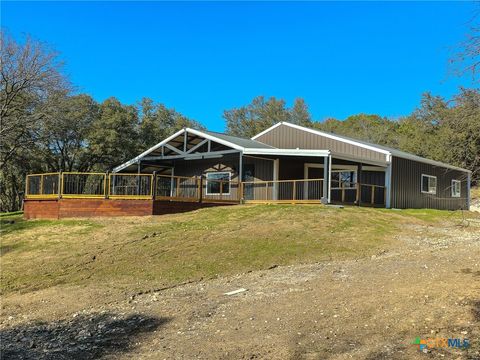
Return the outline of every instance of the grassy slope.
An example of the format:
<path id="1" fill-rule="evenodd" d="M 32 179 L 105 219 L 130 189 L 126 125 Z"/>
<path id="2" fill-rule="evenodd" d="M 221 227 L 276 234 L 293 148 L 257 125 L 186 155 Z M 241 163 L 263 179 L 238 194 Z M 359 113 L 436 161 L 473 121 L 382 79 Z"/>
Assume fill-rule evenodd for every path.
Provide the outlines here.
<path id="1" fill-rule="evenodd" d="M 396 211 L 350 207 L 345 209 L 327 208 L 317 206 L 259 205 L 211 208 L 190 213 L 155 217 L 47 221 L 49 220 L 25 221 L 18 215 L 2 217 L 1 272 L 1 292 L 5 294 L 15 291 L 24 292 L 60 284 L 76 285 L 103 284 L 112 287 L 131 290 L 165 286 L 189 280 L 267 268 L 271 266 L 368 256 L 389 245 L 394 233 L 402 231 L 402 225 L 409 223 L 434 223 L 461 217 L 459 213 L 429 210 Z"/>

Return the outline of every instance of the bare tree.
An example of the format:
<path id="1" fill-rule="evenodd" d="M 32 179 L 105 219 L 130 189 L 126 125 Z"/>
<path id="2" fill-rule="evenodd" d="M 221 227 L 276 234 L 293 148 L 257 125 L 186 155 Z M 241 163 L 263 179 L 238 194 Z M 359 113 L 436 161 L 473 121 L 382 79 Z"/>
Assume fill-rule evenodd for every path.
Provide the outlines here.
<path id="1" fill-rule="evenodd" d="M 0 41 L 0 130 L 0 170 L 15 156 L 18 151 L 31 145 L 35 138 L 32 134 L 45 114 L 46 100 L 51 93 L 68 91 L 69 84 L 61 73 L 62 64 L 59 60 L 57 53 L 51 50 L 44 44 L 27 37 L 23 44 L 18 43 L 2 29 Z"/>
<path id="2" fill-rule="evenodd" d="M 467 36 L 467 38 L 461 45 L 461 49 L 455 58 L 451 60 L 452 63 L 456 63 L 461 65 L 457 72 L 460 76 L 468 73 L 472 75 L 475 82 L 479 82 L 480 80 L 478 76 L 480 69 L 480 26 L 479 22 L 480 16 L 480 8 L 474 15 L 470 22 L 470 32 Z"/>

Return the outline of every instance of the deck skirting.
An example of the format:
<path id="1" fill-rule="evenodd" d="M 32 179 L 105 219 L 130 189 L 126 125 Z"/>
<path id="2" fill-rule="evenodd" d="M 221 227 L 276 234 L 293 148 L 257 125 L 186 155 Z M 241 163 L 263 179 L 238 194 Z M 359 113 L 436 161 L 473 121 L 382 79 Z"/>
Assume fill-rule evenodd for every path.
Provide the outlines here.
<path id="1" fill-rule="evenodd" d="M 106 199 L 26 199 L 24 202 L 24 219 L 53 219 L 83 217 L 96 217 L 103 216 L 107 217 L 118 216 L 140 216 L 157 215 L 179 213 L 191 211 L 206 207 L 225 205 L 221 203 L 205 203 L 176 201 L 154 200 L 150 199 L 146 200 Z"/>

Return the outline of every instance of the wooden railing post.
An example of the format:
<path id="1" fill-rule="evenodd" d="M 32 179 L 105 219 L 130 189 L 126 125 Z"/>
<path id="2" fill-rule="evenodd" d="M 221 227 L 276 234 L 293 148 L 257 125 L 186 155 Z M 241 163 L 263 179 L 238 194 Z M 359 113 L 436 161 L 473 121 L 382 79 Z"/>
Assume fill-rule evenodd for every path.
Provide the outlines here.
<path id="1" fill-rule="evenodd" d="M 223 182 L 224 181 L 220 180 L 220 200 L 224 199 L 223 198 Z"/>
<path id="2" fill-rule="evenodd" d="M 28 198 L 29 193 L 28 195 L 29 181 L 29 175 L 26 175 L 25 184 L 25 193 L 24 197 L 25 199 Z"/>
<path id="3" fill-rule="evenodd" d="M 375 191 L 375 187 L 373 184 L 371 187 L 371 203 L 373 206 L 374 202 Z"/>
<path id="4" fill-rule="evenodd" d="M 42 195 L 43 195 L 43 184 L 44 186 L 43 182 L 44 176 L 43 174 L 41 175 L 40 176 L 40 190 L 39 194 Z"/>
<path id="5" fill-rule="evenodd" d="M 200 203 L 202 202 L 203 194 L 203 177 L 204 176 L 200 175 L 199 182 L 199 189 L 198 202 Z"/>
<path id="6" fill-rule="evenodd" d="M 155 170 L 153 173 L 151 188 L 152 188 L 152 192 L 151 197 L 152 195 L 152 200 L 155 200 L 156 196 L 157 188 L 157 173 Z"/>
<path id="7" fill-rule="evenodd" d="M 293 180 L 293 200 L 296 200 L 296 182 L 297 181 Z"/>
<path id="8" fill-rule="evenodd" d="M 58 198 L 59 200 L 62 196 L 62 180 L 63 174 L 60 170 L 59 174 L 58 185 Z"/>
<path id="9" fill-rule="evenodd" d="M 111 179 L 109 171 L 108 170 L 105 174 L 104 181 L 104 195 L 105 199 L 109 199 L 109 197 L 111 186 L 110 181 Z"/>
<path id="10" fill-rule="evenodd" d="M 341 190 L 342 194 L 341 192 L 342 203 L 346 202 L 345 201 L 345 190 L 344 183 L 342 182 L 340 182 Z"/>

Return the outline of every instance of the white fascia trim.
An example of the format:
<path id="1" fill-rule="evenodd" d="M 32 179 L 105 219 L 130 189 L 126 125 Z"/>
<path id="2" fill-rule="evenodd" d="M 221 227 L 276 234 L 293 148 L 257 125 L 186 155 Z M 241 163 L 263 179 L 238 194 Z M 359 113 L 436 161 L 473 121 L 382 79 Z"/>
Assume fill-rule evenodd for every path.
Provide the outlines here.
<path id="1" fill-rule="evenodd" d="M 320 131 L 311 129 L 305 127 L 290 123 L 286 122 L 282 122 L 284 125 L 301 130 L 314 134 L 326 137 L 353 145 L 361 147 L 378 152 L 388 155 L 391 155 L 391 152 L 383 149 L 378 148 L 374 146 L 367 145 L 356 141 L 343 138 L 335 135 Z"/>
<path id="2" fill-rule="evenodd" d="M 142 153 L 136 157 L 118 166 L 113 169 L 112 172 L 116 172 L 120 171 L 129 166 L 137 162 L 147 155 L 153 151 L 166 144 L 170 141 L 182 134 L 186 132 L 202 137 L 206 139 L 214 141 L 218 143 L 232 148 L 243 152 L 243 147 L 237 145 L 210 135 L 200 131 L 189 128 L 185 128 L 180 130 L 164 140 Z"/>
<path id="3" fill-rule="evenodd" d="M 392 155 L 396 157 L 414 161 L 418 162 L 425 163 L 436 166 L 450 169 L 465 172 L 470 173 L 473 171 L 466 169 L 447 164 L 433 160 L 420 157 L 412 154 L 412 155 L 407 154 L 405 155 L 401 154 L 401 155 L 394 154 Z"/>
<path id="4" fill-rule="evenodd" d="M 330 150 L 320 150 L 298 149 L 279 149 L 257 148 L 247 148 L 243 151 L 245 155 L 277 155 L 301 156 L 324 157 L 330 154 Z"/>
<path id="5" fill-rule="evenodd" d="M 283 122 L 279 122 L 274 125 L 268 128 L 251 138 L 251 140 L 254 140 L 259 137 L 265 134 L 279 126 L 285 123 Z"/>
<path id="6" fill-rule="evenodd" d="M 112 170 L 112 172 L 116 172 L 120 171 L 129 166 L 137 162 L 150 153 L 167 143 L 180 135 L 186 131 L 186 129 L 181 129 L 169 137 L 145 151 L 136 157 L 116 167 Z"/>
<path id="7" fill-rule="evenodd" d="M 244 149 L 243 147 L 227 141 L 208 134 L 200 131 L 188 128 L 184 129 L 188 132 L 198 136 L 204 137 L 204 138 L 232 148 L 241 151 L 245 150 Z"/>

